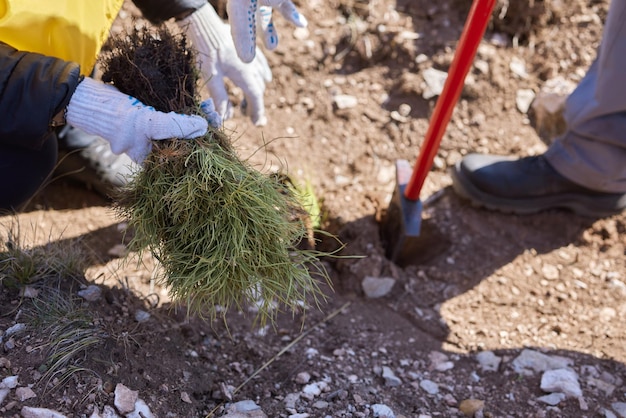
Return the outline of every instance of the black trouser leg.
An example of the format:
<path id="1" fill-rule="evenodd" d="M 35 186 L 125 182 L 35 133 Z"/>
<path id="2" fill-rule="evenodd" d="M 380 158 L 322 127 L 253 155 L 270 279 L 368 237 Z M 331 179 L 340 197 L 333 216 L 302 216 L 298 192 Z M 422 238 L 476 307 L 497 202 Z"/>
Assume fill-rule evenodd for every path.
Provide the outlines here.
<path id="1" fill-rule="evenodd" d="M 58 154 L 58 147 L 56 135 L 50 135 L 39 150 L 12 146 L 0 146 L 0 210 L 19 210 L 22 205 L 35 195 L 52 172 L 57 162 Z"/>

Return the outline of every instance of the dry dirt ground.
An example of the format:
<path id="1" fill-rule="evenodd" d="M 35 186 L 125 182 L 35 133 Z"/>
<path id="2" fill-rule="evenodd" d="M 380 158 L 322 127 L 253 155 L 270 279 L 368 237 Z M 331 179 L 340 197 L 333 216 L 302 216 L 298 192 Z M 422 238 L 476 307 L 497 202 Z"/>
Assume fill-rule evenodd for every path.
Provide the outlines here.
<path id="1" fill-rule="evenodd" d="M 266 55 L 275 75 L 266 92 L 269 124 L 258 129 L 239 113 L 226 124 L 241 154 L 263 166 L 284 165 L 294 177 L 311 182 L 325 212 L 323 229 L 338 235 L 346 245 L 343 254 L 364 255 L 358 259 L 325 260 L 333 279 L 328 301 L 319 311 L 280 315 L 275 328 L 255 330 L 248 314 L 229 313 L 226 324 L 188 317 L 168 304 L 167 291 L 150 281 L 156 263 L 147 256 L 143 264 L 125 263 L 119 252 L 124 221 L 115 217 L 107 200 L 63 179 L 53 181 L 21 215 L 0 218 L 4 233 L 17 223 L 26 248 L 50 250 L 74 241 L 89 252 L 85 281 L 62 281 L 62 299 L 90 318 L 83 326 L 98 337 L 94 344 L 79 348 L 56 375 L 46 374 L 54 348 L 49 328 L 35 327 L 27 314 L 35 303 L 7 286 L 2 287 L 0 328 L 4 333 L 0 361 L 0 377 L 18 376 L 18 382 L 0 405 L 1 416 L 19 416 L 23 406 L 45 407 L 73 417 L 112 413 L 119 383 L 136 392 L 156 417 L 224 416 L 231 404 L 259 406 L 235 416 L 302 417 L 453 417 L 473 414 L 465 400 L 472 399 L 481 407 L 474 416 L 509 417 L 626 417 L 626 215 L 591 220 L 558 210 L 531 216 L 508 215 L 474 208 L 453 194 L 447 169 L 468 152 L 527 155 L 541 153 L 545 148 L 531 116 L 519 110 L 515 100 L 520 89 L 537 92 L 557 75 L 576 83 L 593 60 L 608 8 L 605 0 L 543 1 L 498 4 L 423 191 L 424 220 L 440 234 L 428 244 L 439 249 L 439 255 L 403 269 L 386 259 L 378 221 L 388 207 L 395 183 L 395 160 L 415 161 L 437 97 L 424 99 L 426 69 L 448 69 L 470 4 L 453 0 L 314 0 L 297 3 L 310 22 L 308 30 L 295 30 L 278 17 L 279 49 Z M 390 293 L 378 298 L 366 298 L 361 284 L 366 277 L 394 280 Z M 92 303 L 75 296 L 84 284 L 100 285 L 103 295 Z M 574 379 L 549 389 L 550 370 L 567 367 Z M 350 95 L 357 101 L 344 109 L 337 106 L 338 95 Z M 521 360 L 534 353 L 547 354 L 526 368 Z M 540 398 L 553 392 L 570 394 L 565 400 Z M 240 90 L 230 85 L 234 103 L 241 103 Z M 72 320 L 60 316 L 58 326 Z M 122 18 L 135 12 L 129 5 Z"/>

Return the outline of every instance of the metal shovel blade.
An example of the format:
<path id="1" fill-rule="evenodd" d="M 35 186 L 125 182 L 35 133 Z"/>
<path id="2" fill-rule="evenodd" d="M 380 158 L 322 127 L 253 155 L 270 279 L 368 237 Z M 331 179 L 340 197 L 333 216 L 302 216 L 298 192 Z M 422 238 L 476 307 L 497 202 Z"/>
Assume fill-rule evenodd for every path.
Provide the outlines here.
<path id="1" fill-rule="evenodd" d="M 388 208 L 381 222 L 381 237 L 386 250 L 386 257 L 400 267 L 424 263 L 442 252 L 448 246 L 448 241 L 428 219 L 423 219 L 422 214 L 423 206 L 421 200 L 410 200 L 405 197 L 405 189 L 412 172 L 411 166 L 407 160 L 396 160 L 396 185 Z"/>

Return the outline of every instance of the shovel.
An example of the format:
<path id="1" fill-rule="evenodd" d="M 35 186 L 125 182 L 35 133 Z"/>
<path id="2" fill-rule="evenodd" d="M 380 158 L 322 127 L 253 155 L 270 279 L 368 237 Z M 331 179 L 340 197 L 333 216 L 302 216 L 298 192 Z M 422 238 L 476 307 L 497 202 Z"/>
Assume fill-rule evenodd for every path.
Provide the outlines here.
<path id="1" fill-rule="evenodd" d="M 407 160 L 396 160 L 396 186 L 388 209 L 382 221 L 381 235 L 386 248 L 386 257 L 398 265 L 416 264 L 429 257 L 441 247 L 442 243 L 433 227 L 422 223 L 422 203 L 419 198 L 424 181 L 431 168 L 442 138 L 464 85 L 465 78 L 472 64 L 473 60 L 490 18 L 496 0 L 474 0 L 464 27 L 442 91 L 436 103 L 422 147 L 412 172 Z"/>

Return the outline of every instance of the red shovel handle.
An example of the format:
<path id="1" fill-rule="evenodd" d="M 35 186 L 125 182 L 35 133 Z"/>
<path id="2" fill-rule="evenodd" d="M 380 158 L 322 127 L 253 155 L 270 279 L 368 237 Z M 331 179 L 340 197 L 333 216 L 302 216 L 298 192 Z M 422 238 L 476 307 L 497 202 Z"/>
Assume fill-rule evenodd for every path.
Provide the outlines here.
<path id="1" fill-rule="evenodd" d="M 419 199 L 420 192 L 427 174 L 429 172 L 454 108 L 462 91 L 465 78 L 472 64 L 474 57 L 485 31 L 495 4 L 495 0 L 474 0 L 462 33 L 441 94 L 436 103 L 423 144 L 421 152 L 418 156 L 411 178 L 405 189 L 404 194 L 407 199 L 415 201 Z"/>

